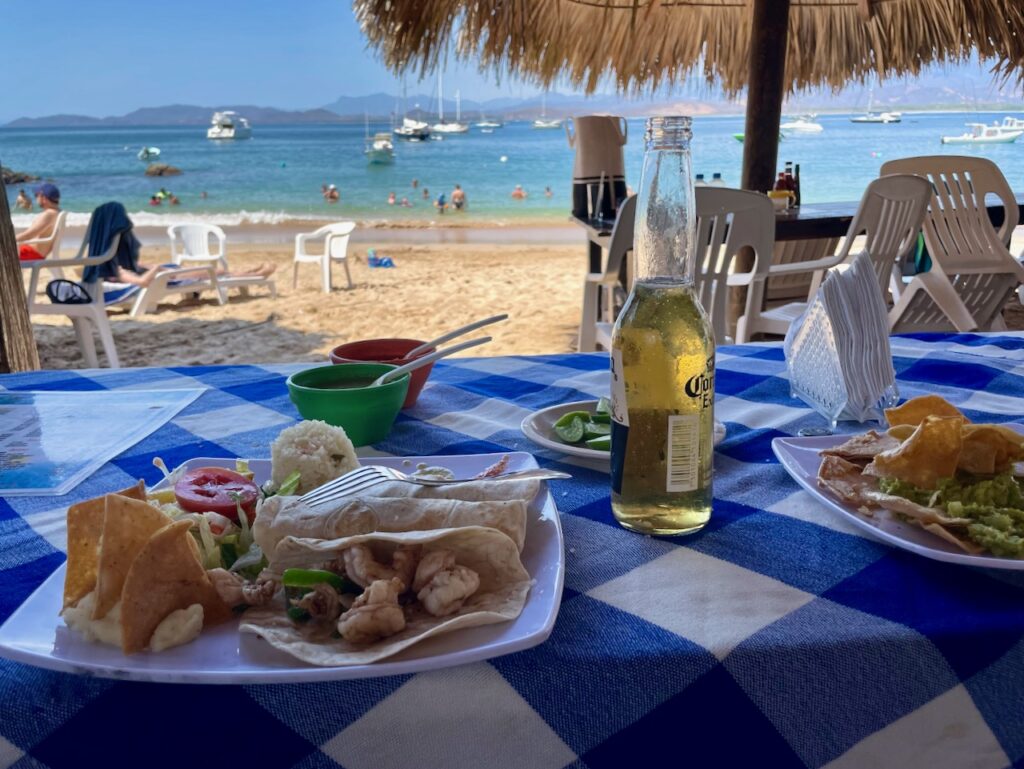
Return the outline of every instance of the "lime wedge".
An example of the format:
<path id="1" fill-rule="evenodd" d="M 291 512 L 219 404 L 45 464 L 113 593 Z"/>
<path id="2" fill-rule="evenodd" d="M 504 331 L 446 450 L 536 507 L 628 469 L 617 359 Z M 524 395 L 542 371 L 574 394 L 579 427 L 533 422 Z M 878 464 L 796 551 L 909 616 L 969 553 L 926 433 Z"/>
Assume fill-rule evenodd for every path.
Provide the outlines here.
<path id="1" fill-rule="evenodd" d="M 591 415 L 591 420 L 593 423 L 606 424 L 610 424 L 611 420 L 611 414 L 598 412 Z"/>
<path id="2" fill-rule="evenodd" d="M 555 423 L 554 430 L 559 439 L 567 443 L 576 443 L 582 440 L 584 436 L 585 426 L 584 420 L 577 415 L 567 424 L 561 424 L 564 418 Z"/>
<path id="3" fill-rule="evenodd" d="M 575 419 L 579 419 L 585 422 L 589 420 L 590 416 L 589 412 L 583 411 L 571 411 L 561 416 L 554 424 L 555 427 L 565 427 L 571 425 Z"/>
<path id="4" fill-rule="evenodd" d="M 599 399 L 599 400 L 595 408 L 596 413 L 601 414 L 610 414 L 611 409 L 610 406 L 610 402 L 608 398 L 603 397 Z"/>
<path id="5" fill-rule="evenodd" d="M 600 451 L 610 451 L 611 440 L 610 435 L 601 436 L 593 438 L 586 441 L 586 445 L 588 448 Z"/>
<path id="6" fill-rule="evenodd" d="M 589 422 L 584 425 L 584 438 L 587 440 L 610 435 L 611 429 L 610 424 L 606 424 L 593 422 Z"/>

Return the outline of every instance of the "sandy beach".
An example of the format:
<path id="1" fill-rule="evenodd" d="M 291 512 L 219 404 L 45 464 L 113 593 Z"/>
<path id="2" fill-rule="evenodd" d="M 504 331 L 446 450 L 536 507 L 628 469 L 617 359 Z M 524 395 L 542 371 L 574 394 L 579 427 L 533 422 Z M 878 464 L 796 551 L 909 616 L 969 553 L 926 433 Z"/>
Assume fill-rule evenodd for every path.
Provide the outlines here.
<path id="1" fill-rule="evenodd" d="M 583 245 L 406 244 L 384 243 L 353 243 L 348 252 L 354 287 L 346 291 L 343 266 L 335 264 L 332 294 L 322 293 L 318 265 L 301 264 L 297 289 L 292 287 L 292 247 L 278 244 L 229 245 L 228 257 L 232 269 L 244 269 L 268 260 L 276 263 L 277 300 L 258 287 L 247 298 L 232 290 L 229 302 L 220 307 L 209 292 L 197 300 L 174 295 L 154 313 L 132 320 L 126 310 L 111 310 L 109 315 L 122 366 L 152 366 L 321 361 L 335 345 L 360 339 L 396 336 L 429 339 L 461 325 L 501 312 L 509 312 L 510 319 L 487 330 L 494 342 L 470 352 L 481 355 L 563 353 L 575 348 L 585 261 Z M 32 319 L 43 369 L 84 367 L 71 324 L 61 317 L 39 317 Z M 369 247 L 394 259 L 395 268 L 369 268 L 366 257 Z M 169 252 L 165 247 L 145 246 L 142 263 L 168 262 Z"/>

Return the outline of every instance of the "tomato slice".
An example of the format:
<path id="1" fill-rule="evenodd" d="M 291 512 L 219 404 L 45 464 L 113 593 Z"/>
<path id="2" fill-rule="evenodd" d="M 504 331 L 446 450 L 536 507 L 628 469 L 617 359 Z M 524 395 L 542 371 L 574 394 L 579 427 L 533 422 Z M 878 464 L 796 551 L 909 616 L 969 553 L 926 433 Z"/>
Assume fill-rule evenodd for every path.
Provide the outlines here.
<path id="1" fill-rule="evenodd" d="M 234 495 L 238 495 L 240 503 L 250 522 L 254 519 L 259 490 L 255 483 L 239 473 L 224 468 L 214 467 L 203 467 L 189 470 L 174 484 L 174 492 L 177 502 L 182 509 L 189 512 L 215 512 L 228 518 L 237 523 L 238 517 Z"/>

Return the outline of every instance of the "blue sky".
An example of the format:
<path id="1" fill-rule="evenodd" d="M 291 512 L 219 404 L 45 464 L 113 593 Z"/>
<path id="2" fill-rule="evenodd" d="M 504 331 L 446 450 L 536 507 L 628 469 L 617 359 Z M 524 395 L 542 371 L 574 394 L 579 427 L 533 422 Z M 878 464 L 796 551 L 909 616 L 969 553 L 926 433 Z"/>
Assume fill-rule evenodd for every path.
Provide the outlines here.
<path id="1" fill-rule="evenodd" d="M 319 107 L 343 95 L 357 96 L 377 92 L 398 93 L 399 82 L 367 47 L 348 0 L 159 0 L 145 4 L 136 0 L 0 0 L 5 65 L 0 81 L 0 124 L 21 116 L 35 117 L 59 113 L 99 116 L 124 114 L 140 107 L 180 103 L 207 106 L 246 104 L 294 109 Z M 481 100 L 500 96 L 529 97 L 538 93 L 537 87 L 507 78 L 497 85 L 493 76 L 480 74 L 474 64 L 450 64 L 446 67 L 445 90 L 450 95 L 458 87 L 465 98 Z M 978 84 L 979 93 L 990 87 L 991 79 L 976 66 L 953 69 Z M 409 93 L 434 92 L 434 78 L 417 86 L 414 76 L 409 79 Z M 558 91 L 573 90 L 560 84 Z"/>
<path id="2" fill-rule="evenodd" d="M 0 0 L 4 53 L 0 123 L 17 117 L 67 113 L 100 116 L 125 113 L 139 107 L 180 103 L 206 105 L 233 103 L 297 109 L 321 106 L 342 95 L 360 95 L 381 91 L 397 93 L 397 81 L 367 47 L 347 0 L 161 0 L 146 3 L 135 0 L 50 0 L 40 3 L 17 0 Z M 446 89 L 458 87 L 466 98 L 489 98 L 501 95 L 532 95 L 536 87 L 504 82 L 500 87 L 473 66 L 452 65 L 446 73 Z M 421 89 L 431 91 L 433 79 Z"/>

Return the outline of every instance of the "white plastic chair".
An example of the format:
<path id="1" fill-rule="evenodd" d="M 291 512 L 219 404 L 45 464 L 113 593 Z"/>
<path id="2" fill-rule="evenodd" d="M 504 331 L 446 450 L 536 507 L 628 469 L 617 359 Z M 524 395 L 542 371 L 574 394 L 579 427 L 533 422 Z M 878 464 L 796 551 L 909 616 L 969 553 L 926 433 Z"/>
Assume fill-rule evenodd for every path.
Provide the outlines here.
<path id="1" fill-rule="evenodd" d="M 62 239 L 66 225 L 67 211 L 59 211 L 51 234 L 45 238 L 37 238 L 23 241 L 18 245 L 30 245 L 38 250 L 40 246 L 45 246 L 49 243 L 49 251 L 45 259 L 41 260 L 50 271 L 54 278 L 64 278 L 62 268 L 52 266 L 52 261 L 60 258 L 60 251 Z"/>
<path id="2" fill-rule="evenodd" d="M 229 268 L 226 259 L 226 235 L 220 227 L 206 224 L 178 224 L 167 227 L 171 250 L 171 259 L 174 264 L 181 265 L 183 261 L 210 262 L 218 262 L 225 271 Z M 211 237 L 215 241 L 216 250 L 211 252 L 210 243 Z"/>
<path id="3" fill-rule="evenodd" d="M 350 234 L 355 228 L 355 222 L 341 222 L 324 226 L 311 233 L 296 235 L 293 272 L 293 288 L 297 287 L 299 264 L 304 263 L 319 263 L 321 267 L 324 293 L 331 293 L 331 261 L 339 261 L 344 265 L 347 281 L 347 288 L 351 289 L 353 285 L 347 260 L 347 250 Z M 311 251 L 310 247 L 322 239 L 323 250 Z"/>
<path id="4" fill-rule="evenodd" d="M 882 174 L 899 173 L 917 174 L 930 182 L 932 194 L 922 229 L 932 264 L 930 271 L 914 276 L 890 314 L 890 326 L 893 332 L 911 332 L 993 330 L 1003 329 L 1002 308 L 1024 279 L 1024 268 L 1010 255 L 1007 245 L 1019 218 L 1019 209 L 1012 191 L 997 166 L 986 158 L 961 156 L 923 156 L 889 161 L 882 166 Z M 998 231 L 992 224 L 987 211 L 987 198 L 994 195 L 1003 204 L 1004 220 Z"/>
<path id="5" fill-rule="evenodd" d="M 763 304 L 765 285 L 773 253 L 775 226 L 774 208 L 770 199 L 762 193 L 727 188 L 699 187 L 695 189 L 696 228 L 695 253 L 696 257 L 695 288 L 702 305 L 708 313 L 718 344 L 728 341 L 728 310 L 730 287 L 745 285 L 747 292 L 744 314 L 737 321 L 735 343 L 746 343 L 750 337 L 750 319 Z M 750 272 L 734 273 L 734 261 L 740 250 L 746 248 L 753 249 L 754 264 Z"/>
<path id="6" fill-rule="evenodd" d="M 611 330 L 615 320 L 616 290 L 620 288 L 620 272 L 627 253 L 633 248 L 636 199 L 635 195 L 626 198 L 619 207 L 607 252 L 607 259 L 602 272 L 588 273 L 584 278 L 583 303 L 578 340 L 578 351 L 583 352 L 596 350 L 598 344 L 610 350 Z M 600 299 L 601 317 L 597 318 Z"/>
<path id="7" fill-rule="evenodd" d="M 30 270 L 30 275 L 27 298 L 29 315 L 63 315 L 71 319 L 87 368 L 99 367 L 92 331 L 96 331 L 99 336 L 110 368 L 119 368 L 119 361 L 104 303 L 98 283 L 88 287 L 93 302 L 81 304 L 59 304 L 41 301 L 37 296 L 40 272 L 43 268 L 84 267 L 103 264 L 111 259 L 117 250 L 121 235 L 115 235 L 107 251 L 102 254 L 85 256 L 88 247 L 91 225 L 91 220 L 75 258 L 66 259 L 47 259 L 21 263 L 22 270 Z M 118 295 L 116 303 L 127 301 L 129 295 Z"/>
<path id="8" fill-rule="evenodd" d="M 915 246 L 931 194 L 931 185 L 921 177 L 905 174 L 892 174 L 875 179 L 868 185 L 838 253 L 820 259 L 788 265 L 772 265 L 770 275 L 815 271 L 808 298 L 813 299 L 825 271 L 851 260 L 859 254 L 850 254 L 854 244 L 861 234 L 865 236 L 863 251 L 870 255 L 883 297 L 892 289 L 894 296 L 899 296 L 900 268 Z M 748 324 L 748 333 L 785 334 L 791 324 L 806 310 L 807 302 L 792 302 L 781 307 L 755 312 Z"/>

